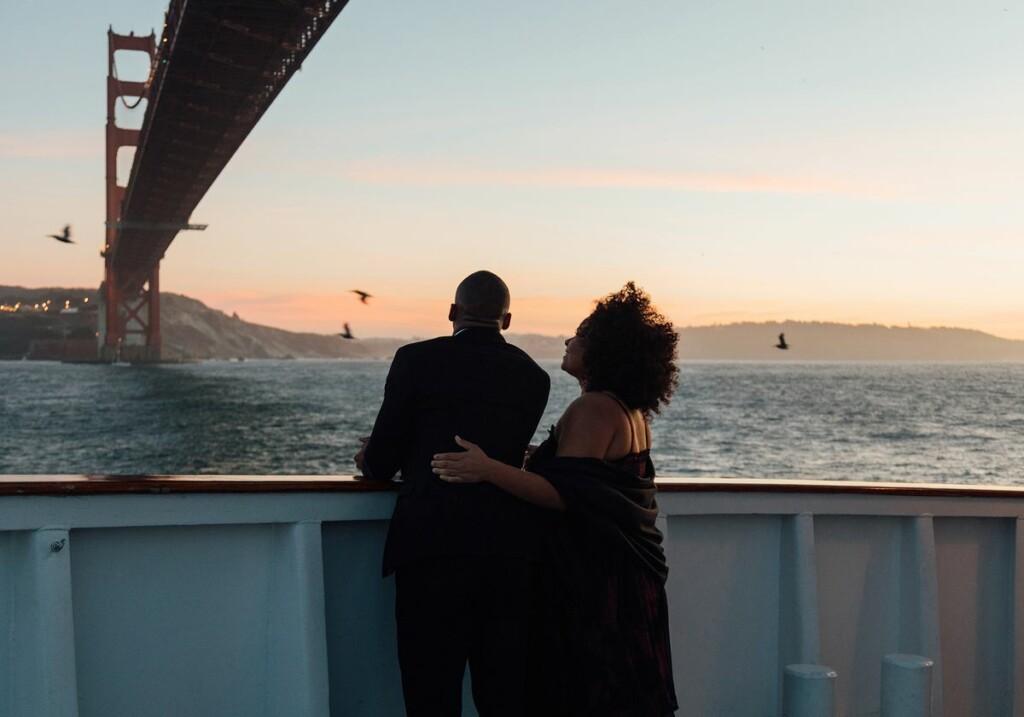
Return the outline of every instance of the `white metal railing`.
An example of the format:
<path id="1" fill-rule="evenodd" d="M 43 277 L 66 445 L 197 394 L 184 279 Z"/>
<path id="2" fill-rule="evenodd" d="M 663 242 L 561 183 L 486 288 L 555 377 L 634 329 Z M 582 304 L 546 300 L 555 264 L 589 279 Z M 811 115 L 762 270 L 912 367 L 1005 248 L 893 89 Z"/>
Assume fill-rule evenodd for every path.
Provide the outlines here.
<path id="1" fill-rule="evenodd" d="M 229 715 L 402 715 L 394 639 L 391 581 L 380 578 L 380 556 L 394 494 L 341 477 L 207 477 L 138 479 L 3 476 L 0 484 L 0 715 L 62 716 Z M 675 679 L 683 716 L 814 715 L 829 705 L 840 715 L 1011 715 L 1024 711 L 1024 494 L 1018 489 L 764 481 L 664 480 L 659 498 L 670 566 L 669 591 Z"/>

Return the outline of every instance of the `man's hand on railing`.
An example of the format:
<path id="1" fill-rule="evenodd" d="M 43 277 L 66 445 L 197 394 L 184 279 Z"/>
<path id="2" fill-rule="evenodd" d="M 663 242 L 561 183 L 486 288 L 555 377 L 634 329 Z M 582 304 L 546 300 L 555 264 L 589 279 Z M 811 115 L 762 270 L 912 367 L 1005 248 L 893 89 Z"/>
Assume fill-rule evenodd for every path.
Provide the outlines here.
<path id="1" fill-rule="evenodd" d="M 354 477 L 358 480 L 361 480 L 367 478 L 365 474 L 365 455 L 367 447 L 369 443 L 369 436 L 368 436 L 358 438 L 361 444 L 360 448 L 354 457 L 354 462 L 359 474 Z"/>

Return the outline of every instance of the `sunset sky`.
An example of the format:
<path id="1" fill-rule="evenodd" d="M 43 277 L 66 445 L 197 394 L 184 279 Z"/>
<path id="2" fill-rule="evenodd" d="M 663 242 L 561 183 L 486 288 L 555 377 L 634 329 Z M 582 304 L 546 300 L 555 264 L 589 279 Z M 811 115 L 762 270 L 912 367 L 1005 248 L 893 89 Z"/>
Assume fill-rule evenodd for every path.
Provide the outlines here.
<path id="1" fill-rule="evenodd" d="M 190 295 L 249 320 L 297 330 L 336 331 L 345 320 L 362 336 L 422 336 L 442 332 L 453 287 L 469 271 L 487 267 L 505 277 L 513 292 L 514 331 L 569 333 L 597 297 L 635 279 L 678 325 L 790 319 L 965 326 L 1024 340 L 1024 5 L 1006 2 L 921 1 L 841 3 L 558 0 L 545 2 L 352 0 L 192 215 L 210 230 L 178 235 L 162 266 L 162 289 Z M 165 0 L 18 3 L 0 0 L 0 285 L 99 286 L 102 264 L 106 30 L 160 31 Z M 117 62 L 123 79 L 145 75 L 141 58 L 124 52 Z M 68 247 L 42 237 L 71 222 L 79 244 Z M 365 308 L 346 290 L 359 287 L 379 297 Z M 140 110 L 121 113 L 124 126 L 141 124 Z"/>

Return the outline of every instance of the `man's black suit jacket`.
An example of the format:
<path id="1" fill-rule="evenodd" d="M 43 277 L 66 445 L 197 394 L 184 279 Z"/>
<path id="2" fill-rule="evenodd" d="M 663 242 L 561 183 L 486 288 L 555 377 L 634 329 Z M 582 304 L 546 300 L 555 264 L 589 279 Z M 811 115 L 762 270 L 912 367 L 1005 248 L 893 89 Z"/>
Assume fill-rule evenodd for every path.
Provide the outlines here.
<path id="1" fill-rule="evenodd" d="M 492 458 L 519 467 L 545 408 L 551 379 L 525 352 L 505 342 L 498 329 L 466 328 L 454 335 L 407 345 L 397 351 L 388 375 L 384 398 L 364 458 L 364 475 L 371 480 L 388 480 L 400 469 L 403 481 L 389 529 L 384 554 L 384 573 L 388 575 L 403 564 L 427 558 L 470 555 L 532 558 L 536 555 L 541 510 L 486 483 L 448 484 L 433 474 L 430 463 L 434 453 L 463 450 L 454 442 L 455 434 L 480 446 Z"/>

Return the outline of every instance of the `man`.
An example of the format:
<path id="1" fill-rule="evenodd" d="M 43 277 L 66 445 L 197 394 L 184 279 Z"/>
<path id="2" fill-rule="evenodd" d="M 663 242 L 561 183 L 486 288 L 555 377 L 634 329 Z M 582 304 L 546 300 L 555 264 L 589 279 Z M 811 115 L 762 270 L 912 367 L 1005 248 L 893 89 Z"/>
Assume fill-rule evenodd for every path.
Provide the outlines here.
<path id="1" fill-rule="evenodd" d="M 511 324 L 509 289 L 496 274 L 478 270 L 459 283 L 449 314 L 454 335 L 403 346 L 396 354 L 388 375 L 384 399 L 368 442 L 355 459 L 366 480 L 388 480 L 400 469 L 403 479 L 384 549 L 384 573 L 396 575 L 396 616 L 403 691 L 408 717 L 455 717 L 461 714 L 462 681 L 468 661 L 474 700 L 481 717 L 525 716 L 528 621 L 533 561 L 537 547 L 540 510 L 488 484 L 455 485 L 443 482 L 432 473 L 431 460 L 434 453 L 460 450 L 453 439 L 457 435 L 481 446 L 489 455 L 518 468 L 545 408 L 550 386 L 549 375 L 521 350 L 506 343 L 500 332 Z"/>

